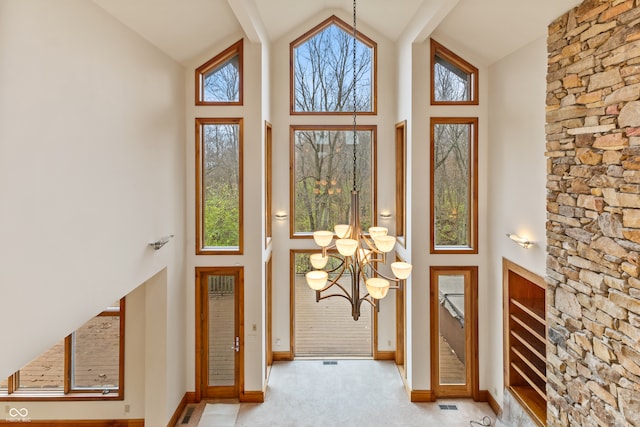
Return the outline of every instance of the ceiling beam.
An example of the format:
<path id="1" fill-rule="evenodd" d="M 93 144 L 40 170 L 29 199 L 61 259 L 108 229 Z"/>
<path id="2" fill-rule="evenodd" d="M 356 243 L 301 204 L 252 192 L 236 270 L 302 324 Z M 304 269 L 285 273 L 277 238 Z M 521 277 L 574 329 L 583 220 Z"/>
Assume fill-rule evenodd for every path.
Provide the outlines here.
<path id="1" fill-rule="evenodd" d="M 268 42 L 268 38 L 266 30 L 257 8 L 255 4 L 255 0 L 227 0 L 228 3 L 250 42 L 255 43 L 261 43 L 265 44 Z"/>
<path id="2" fill-rule="evenodd" d="M 423 2 L 414 16 L 398 39 L 403 43 L 411 44 L 423 42 L 433 32 L 449 13 L 453 10 L 460 0 L 429 0 Z"/>

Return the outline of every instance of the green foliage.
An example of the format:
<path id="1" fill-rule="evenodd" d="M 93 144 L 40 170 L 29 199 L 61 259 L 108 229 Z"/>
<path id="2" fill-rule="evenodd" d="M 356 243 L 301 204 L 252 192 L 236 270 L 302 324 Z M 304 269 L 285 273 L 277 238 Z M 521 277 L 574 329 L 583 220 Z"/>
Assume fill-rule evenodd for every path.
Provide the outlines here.
<path id="1" fill-rule="evenodd" d="M 219 184 L 208 188 L 204 204 L 204 242 L 206 247 L 227 247 L 239 246 L 239 205 L 238 201 L 239 195 L 237 189 L 226 183 L 217 183 Z"/>

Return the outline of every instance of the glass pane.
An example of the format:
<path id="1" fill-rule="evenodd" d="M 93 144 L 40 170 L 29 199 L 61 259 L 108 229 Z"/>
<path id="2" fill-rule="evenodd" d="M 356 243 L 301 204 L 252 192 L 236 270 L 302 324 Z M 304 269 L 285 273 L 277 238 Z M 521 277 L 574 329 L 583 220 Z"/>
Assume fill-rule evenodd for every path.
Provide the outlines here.
<path id="1" fill-rule="evenodd" d="M 239 152 L 239 124 L 206 124 L 202 126 L 203 132 L 203 153 L 204 157 L 203 172 L 203 237 L 204 247 L 209 248 L 221 247 L 228 248 L 239 248 L 240 199 Z"/>
<path id="2" fill-rule="evenodd" d="M 294 233 L 310 233 L 317 230 L 333 230 L 334 224 L 348 224 L 353 182 L 353 132 L 339 130 L 294 130 L 295 154 L 295 168 L 293 180 L 294 192 Z M 359 194 L 360 218 L 362 230 L 367 230 L 372 225 L 372 131 L 357 131 L 357 151 L 356 184 Z"/>
<path id="3" fill-rule="evenodd" d="M 434 135 L 434 167 L 433 176 L 434 198 L 435 244 L 436 248 L 449 247 L 471 247 L 471 232 L 470 228 L 471 202 L 470 175 L 471 171 L 470 162 L 470 146 L 471 124 L 464 124 L 448 123 L 446 124 L 435 124 Z"/>
<path id="4" fill-rule="evenodd" d="M 26 389 L 64 389 L 64 339 L 37 358 L 32 361 L 19 371 L 19 388 Z"/>
<path id="5" fill-rule="evenodd" d="M 439 310 L 438 314 L 439 324 L 439 372 L 440 384 L 457 385 L 466 384 L 465 318 L 464 320 L 465 306 L 464 290 L 465 286 L 465 277 L 461 275 L 439 275 L 438 280 L 438 286 Z"/>
<path id="6" fill-rule="evenodd" d="M 213 69 L 208 73 L 204 75 L 204 102 L 234 102 L 239 101 L 239 84 L 240 80 L 239 63 L 239 55 L 236 54 Z"/>
<path id="7" fill-rule="evenodd" d="M 208 374 L 209 386 L 235 386 L 235 357 L 236 353 L 234 348 L 236 344 L 235 325 L 235 302 L 234 298 L 235 286 L 235 276 L 227 275 L 208 276 L 208 300 L 209 318 L 208 329 L 209 333 L 208 362 L 209 370 Z"/>
<path id="8" fill-rule="evenodd" d="M 336 112 L 353 111 L 353 35 L 334 24 L 332 24 L 294 48 L 294 112 Z M 365 112 L 373 111 L 372 103 L 373 83 L 373 49 L 365 44 L 358 40 L 356 44 L 356 111 Z"/>
<path id="9" fill-rule="evenodd" d="M 450 62 L 436 55 L 434 67 L 434 88 L 436 101 L 467 101 L 471 99 L 470 95 L 471 81 L 471 75 L 456 66 Z"/>
<path id="10" fill-rule="evenodd" d="M 305 273 L 313 269 L 309 261 L 309 253 L 295 253 L 295 356 L 359 356 L 368 357 L 372 356 L 372 306 L 366 302 L 361 305 L 361 314 L 358 321 L 354 321 L 351 314 L 351 307 L 345 299 L 337 297 L 330 298 L 316 302 L 315 291 L 308 286 L 305 277 Z M 343 286 L 350 290 L 351 286 L 349 276 L 339 280 Z M 366 295 L 366 288 L 363 283 L 361 289 L 361 296 Z M 325 270 L 330 268 L 332 264 L 328 264 Z"/>
<path id="11" fill-rule="evenodd" d="M 79 388 L 117 389 L 119 384 L 120 344 L 120 316 L 99 316 L 92 319 L 72 334 L 72 388 Z"/>

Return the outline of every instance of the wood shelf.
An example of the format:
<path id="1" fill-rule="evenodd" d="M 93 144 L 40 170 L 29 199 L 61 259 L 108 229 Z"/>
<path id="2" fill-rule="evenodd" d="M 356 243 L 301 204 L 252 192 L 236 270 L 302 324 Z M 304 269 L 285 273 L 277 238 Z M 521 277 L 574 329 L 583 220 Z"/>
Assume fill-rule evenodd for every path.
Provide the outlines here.
<path id="1" fill-rule="evenodd" d="M 543 278 L 530 272 L 504 259 L 503 267 L 504 323 L 505 327 L 504 338 L 505 385 L 537 424 L 541 426 L 546 426 L 546 408 L 547 404 L 546 383 L 546 286 Z"/>

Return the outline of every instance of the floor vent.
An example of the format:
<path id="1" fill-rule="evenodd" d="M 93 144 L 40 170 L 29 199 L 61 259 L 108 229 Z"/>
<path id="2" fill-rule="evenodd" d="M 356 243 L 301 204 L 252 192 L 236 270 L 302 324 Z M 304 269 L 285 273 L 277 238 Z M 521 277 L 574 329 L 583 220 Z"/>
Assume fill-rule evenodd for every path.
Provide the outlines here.
<path id="1" fill-rule="evenodd" d="M 336 365 L 339 363 L 336 361 L 323 361 L 323 365 Z"/>
<path id="2" fill-rule="evenodd" d="M 441 410 L 458 410 L 457 405 L 453 404 L 440 404 L 438 405 Z"/>
<path id="3" fill-rule="evenodd" d="M 181 424 L 188 424 L 192 415 L 193 415 L 194 409 L 193 405 L 192 407 L 188 407 L 185 415 L 181 422 Z"/>

